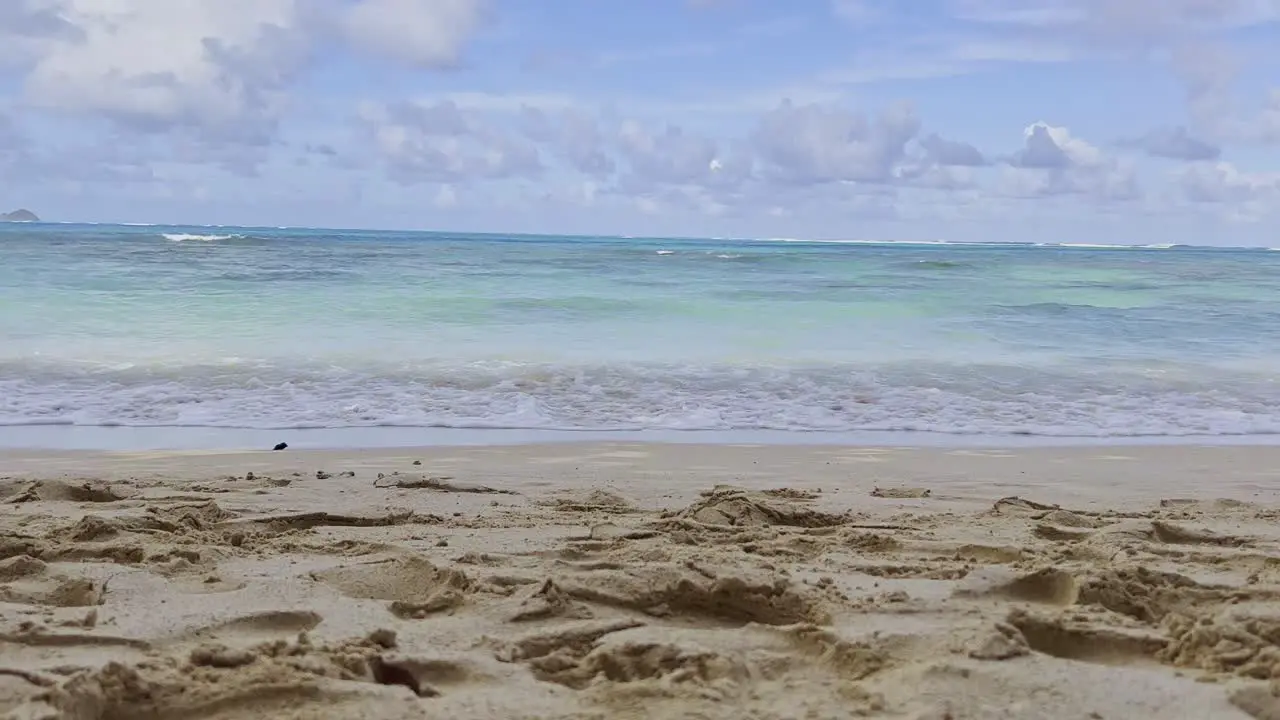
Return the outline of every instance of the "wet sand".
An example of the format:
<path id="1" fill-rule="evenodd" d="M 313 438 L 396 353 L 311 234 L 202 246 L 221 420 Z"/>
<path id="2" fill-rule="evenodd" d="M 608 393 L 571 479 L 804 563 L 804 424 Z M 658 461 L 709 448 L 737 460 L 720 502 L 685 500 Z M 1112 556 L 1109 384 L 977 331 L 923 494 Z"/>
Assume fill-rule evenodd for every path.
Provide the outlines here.
<path id="1" fill-rule="evenodd" d="M 935 449 L 607 443 L 409 450 L 158 453 L 6 452 L 0 455 L 0 718 L 261 718 L 905 718 L 1243 719 L 1280 717 L 1280 447 Z"/>

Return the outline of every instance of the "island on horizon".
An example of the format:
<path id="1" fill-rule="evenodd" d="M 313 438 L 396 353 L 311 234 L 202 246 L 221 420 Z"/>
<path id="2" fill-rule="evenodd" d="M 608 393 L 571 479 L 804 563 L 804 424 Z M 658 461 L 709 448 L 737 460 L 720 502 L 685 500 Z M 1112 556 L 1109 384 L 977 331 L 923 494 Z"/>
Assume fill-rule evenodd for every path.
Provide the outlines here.
<path id="1" fill-rule="evenodd" d="M 8 213 L 0 213 L 0 222 L 40 222 L 39 217 L 31 211 L 24 209 L 19 209 Z"/>

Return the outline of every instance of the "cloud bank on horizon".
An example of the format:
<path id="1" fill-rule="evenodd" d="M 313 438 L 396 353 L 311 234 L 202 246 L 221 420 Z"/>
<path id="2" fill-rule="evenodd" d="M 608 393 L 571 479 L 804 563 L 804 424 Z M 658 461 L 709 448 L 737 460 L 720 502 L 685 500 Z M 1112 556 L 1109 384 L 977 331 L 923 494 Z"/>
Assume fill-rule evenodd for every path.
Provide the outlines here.
<path id="1" fill-rule="evenodd" d="M 0 4 L 0 171 L 7 180 L 0 205 L 30 207 L 49 219 L 98 221 L 386 227 L 526 232 L 842 238 L 1280 244 L 1280 0 L 648 0 L 6 0 Z"/>

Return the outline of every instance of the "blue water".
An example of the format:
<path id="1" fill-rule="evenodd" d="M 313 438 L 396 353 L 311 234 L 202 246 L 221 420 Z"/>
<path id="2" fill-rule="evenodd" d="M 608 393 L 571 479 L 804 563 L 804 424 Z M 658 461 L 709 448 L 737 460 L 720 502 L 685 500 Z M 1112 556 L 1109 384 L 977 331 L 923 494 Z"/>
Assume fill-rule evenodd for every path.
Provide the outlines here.
<path id="1" fill-rule="evenodd" d="M 323 230 L 0 224 L 0 426 L 51 426 L 272 429 L 385 427 L 603 431 L 815 431 L 1080 438 L 1280 435 L 1280 253 L 1257 249 L 840 243 L 740 240 L 583 238 Z"/>

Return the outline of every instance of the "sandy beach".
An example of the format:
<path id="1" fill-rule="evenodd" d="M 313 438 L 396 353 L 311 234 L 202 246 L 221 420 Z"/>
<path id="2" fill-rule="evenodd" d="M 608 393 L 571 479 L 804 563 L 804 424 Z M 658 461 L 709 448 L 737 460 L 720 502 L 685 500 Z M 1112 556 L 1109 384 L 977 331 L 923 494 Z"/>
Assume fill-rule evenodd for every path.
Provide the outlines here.
<path id="1" fill-rule="evenodd" d="M 574 444 L 408 450 L 160 453 L 8 452 L 0 456 L 0 717 L 86 720 L 292 718 L 824 718 L 1141 720 L 1280 718 L 1280 503 L 1280 447 L 1096 447 L 983 450 L 725 445 Z"/>

